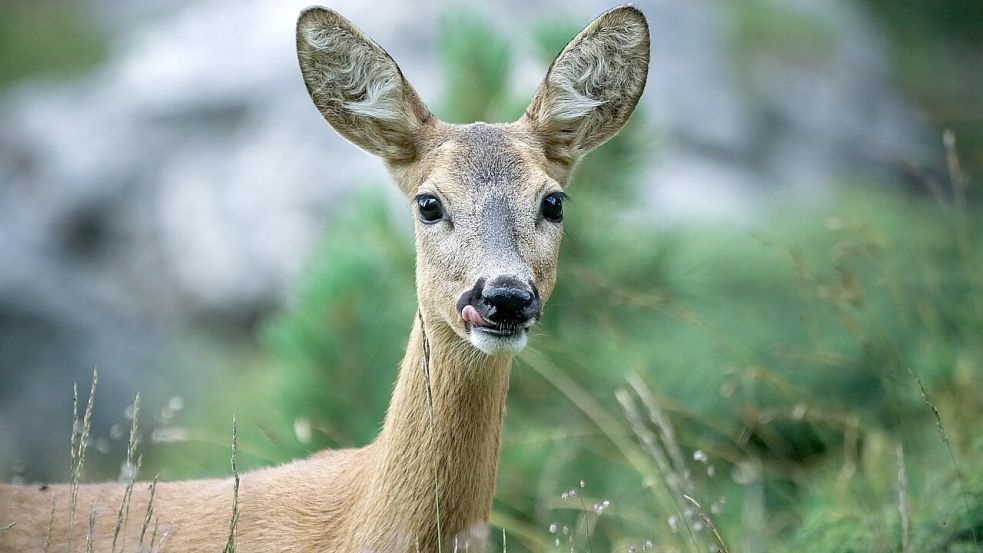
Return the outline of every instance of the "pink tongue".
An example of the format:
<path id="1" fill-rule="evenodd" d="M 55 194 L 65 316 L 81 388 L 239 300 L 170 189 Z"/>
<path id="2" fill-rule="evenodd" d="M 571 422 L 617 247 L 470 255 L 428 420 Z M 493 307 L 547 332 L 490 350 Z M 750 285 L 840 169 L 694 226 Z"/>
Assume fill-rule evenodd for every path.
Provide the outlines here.
<path id="1" fill-rule="evenodd" d="M 466 305 L 461 312 L 461 316 L 463 320 L 471 323 L 478 326 L 487 326 L 483 319 L 474 307 L 470 305 Z"/>

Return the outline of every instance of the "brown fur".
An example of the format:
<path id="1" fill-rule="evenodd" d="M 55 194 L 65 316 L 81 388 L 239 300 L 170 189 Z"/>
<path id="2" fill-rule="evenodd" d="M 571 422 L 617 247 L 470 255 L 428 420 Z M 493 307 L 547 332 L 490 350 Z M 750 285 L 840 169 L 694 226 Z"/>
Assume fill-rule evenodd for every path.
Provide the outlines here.
<path id="1" fill-rule="evenodd" d="M 522 120 L 511 124 L 448 125 L 432 117 L 387 53 L 341 16 L 318 7 L 304 11 L 298 23 L 298 54 L 309 93 L 325 119 L 348 140 L 382 157 L 408 199 L 424 191 L 440 198 L 448 214 L 446 223 L 416 226 L 418 311 L 382 430 L 376 440 L 365 448 L 322 452 L 307 459 L 242 474 L 239 495 L 238 552 L 308 551 L 377 552 L 437 551 L 434 469 L 436 465 L 443 546 L 480 550 L 492 502 L 512 352 L 488 355 L 472 346 L 455 301 L 479 279 L 508 273 L 532 280 L 545 303 L 553 288 L 561 228 L 538 215 L 543 196 L 564 187 L 575 161 L 619 130 L 634 108 L 644 84 L 648 61 L 648 33 L 644 18 L 635 8 L 621 7 L 605 13 L 572 40 L 556 60 Z M 168 551 L 220 551 L 227 539 L 232 499 L 231 479 L 159 483 L 153 509 Z M 60 485 L 44 489 L 28 486 L 0 486 L 0 526 L 17 523 L 0 537 L 0 551 L 39 551 L 47 531 L 52 496 L 56 499 L 51 552 L 65 549 L 70 488 Z M 89 514 L 95 512 L 94 549 L 108 551 L 124 486 L 117 484 L 82 485 L 72 543 L 76 548 L 85 543 Z M 146 483 L 135 486 L 125 538 L 131 551 L 136 545 L 148 496 Z M 432 418 L 424 367 L 429 368 Z M 574 96 L 556 86 L 571 82 Z"/>

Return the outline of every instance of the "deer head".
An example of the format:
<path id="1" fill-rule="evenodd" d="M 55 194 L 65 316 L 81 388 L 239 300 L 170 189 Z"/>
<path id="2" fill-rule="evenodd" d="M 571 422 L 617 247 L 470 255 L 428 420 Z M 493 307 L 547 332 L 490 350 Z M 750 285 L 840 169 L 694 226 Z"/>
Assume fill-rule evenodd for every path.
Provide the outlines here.
<path id="1" fill-rule="evenodd" d="M 352 143 L 382 158 L 411 205 L 416 219 L 417 289 L 420 313 L 428 327 L 439 324 L 487 355 L 514 354 L 525 345 L 529 328 L 537 322 L 555 283 L 558 250 L 562 235 L 564 190 L 576 161 L 620 131 L 634 109 L 645 85 L 649 58 L 649 38 L 646 20 L 639 10 L 625 6 L 606 11 L 569 42 L 553 62 L 523 116 L 516 123 L 458 125 L 441 122 L 431 114 L 388 53 L 339 14 L 317 6 L 304 11 L 298 20 L 296 37 L 299 60 L 305 84 L 317 108 L 333 128 Z"/>

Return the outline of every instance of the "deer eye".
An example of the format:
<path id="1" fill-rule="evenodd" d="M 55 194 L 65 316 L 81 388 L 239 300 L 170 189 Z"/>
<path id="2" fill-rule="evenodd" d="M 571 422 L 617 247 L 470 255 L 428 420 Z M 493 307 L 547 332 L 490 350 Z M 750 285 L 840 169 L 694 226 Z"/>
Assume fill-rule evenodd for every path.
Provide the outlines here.
<path id="1" fill-rule="evenodd" d="M 419 212 L 419 216 L 422 223 L 429 224 L 435 223 L 441 220 L 444 214 L 443 208 L 439 200 L 435 196 L 428 194 L 420 194 L 416 199 Z"/>
<path id="2" fill-rule="evenodd" d="M 549 221 L 558 223 L 562 221 L 563 217 L 563 209 L 562 205 L 566 195 L 561 192 L 554 192 L 544 197 L 542 201 L 541 211 L 544 218 Z"/>

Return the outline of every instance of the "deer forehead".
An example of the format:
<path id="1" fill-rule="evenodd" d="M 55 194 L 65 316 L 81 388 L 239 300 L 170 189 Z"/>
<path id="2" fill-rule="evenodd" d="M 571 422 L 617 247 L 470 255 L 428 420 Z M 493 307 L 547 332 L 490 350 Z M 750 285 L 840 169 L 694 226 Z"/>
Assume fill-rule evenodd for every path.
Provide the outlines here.
<path id="1" fill-rule="evenodd" d="M 543 237 L 537 237 L 536 224 L 543 195 L 561 188 L 544 172 L 541 146 L 524 133 L 524 129 L 517 125 L 476 124 L 447 126 L 443 131 L 444 135 L 424 158 L 420 185 L 415 192 L 434 194 L 441 198 L 453 224 L 452 235 L 423 233 L 424 239 L 418 244 L 443 266 L 454 265 L 448 274 L 453 278 L 474 276 L 475 271 L 487 278 L 507 274 L 527 280 L 539 272 L 530 265 L 541 265 L 550 255 L 542 246 Z"/>
<path id="2" fill-rule="evenodd" d="M 560 188 L 548 174 L 540 145 L 521 126 L 513 124 L 502 125 L 482 123 L 465 125 L 449 125 L 443 130 L 441 139 L 421 167 L 419 192 L 437 192 L 457 210 L 470 210 L 468 206 L 479 209 L 491 209 L 501 211 L 503 205 L 520 206 L 537 199 L 546 187 Z"/>

